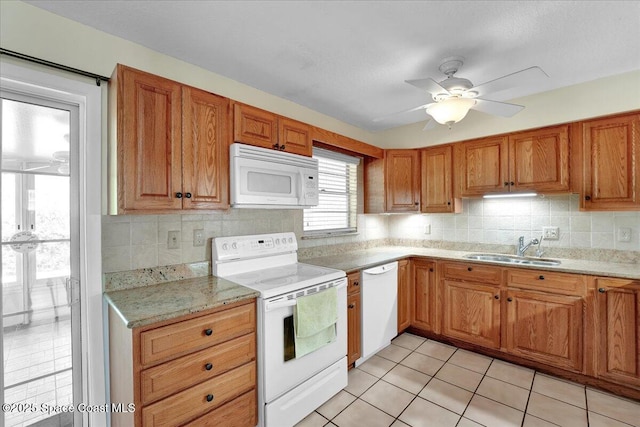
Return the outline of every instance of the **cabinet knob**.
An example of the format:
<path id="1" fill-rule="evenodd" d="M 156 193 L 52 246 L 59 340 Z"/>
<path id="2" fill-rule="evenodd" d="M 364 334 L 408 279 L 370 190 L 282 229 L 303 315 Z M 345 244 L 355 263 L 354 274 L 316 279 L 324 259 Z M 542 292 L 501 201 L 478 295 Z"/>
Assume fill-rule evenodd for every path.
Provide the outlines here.
<path id="1" fill-rule="evenodd" d="M 514 186 L 516 184 L 512 181 L 508 184 L 510 184 L 510 186 Z"/>
<path id="2" fill-rule="evenodd" d="M 497 301 L 499 299 L 499 295 L 495 295 L 494 297 Z"/>
<path id="3" fill-rule="evenodd" d="M 353 284 L 353 286 L 359 286 L 359 282 L 358 281 L 354 281 Z"/>
<path id="4" fill-rule="evenodd" d="M 588 194 L 587 196 L 586 194 L 585 199 L 587 201 L 591 200 L 591 198 Z"/>
<path id="5" fill-rule="evenodd" d="M 504 186 L 508 186 L 509 184 L 509 182 L 504 182 Z"/>
<path id="6" fill-rule="evenodd" d="M 178 198 L 179 199 L 183 197 L 183 194 L 181 192 L 177 192 L 175 195 L 177 199 Z"/>
<path id="7" fill-rule="evenodd" d="M 600 293 L 605 293 L 606 291 L 606 289 L 604 288 L 599 288 L 598 291 Z"/>
<path id="8" fill-rule="evenodd" d="M 429 268 L 429 272 L 434 272 L 434 269 L 433 268 Z"/>
<path id="9" fill-rule="evenodd" d="M 281 149 L 280 148 L 280 145 L 277 143 L 273 145 L 273 148 L 277 150 Z"/>
<path id="10" fill-rule="evenodd" d="M 417 206 L 419 205 L 419 202 L 414 202 L 414 205 Z"/>
<path id="11" fill-rule="evenodd" d="M 355 308 L 355 305 L 353 304 L 349 304 L 348 308 L 351 309 Z"/>
<path id="12" fill-rule="evenodd" d="M 507 300 L 508 302 L 512 302 L 513 301 L 512 297 L 508 297 Z"/>
<path id="13" fill-rule="evenodd" d="M 206 397 L 207 402 L 212 402 L 214 398 L 215 397 L 211 394 L 208 394 Z"/>
<path id="14" fill-rule="evenodd" d="M 470 273 L 473 269 L 472 267 L 468 267 L 467 269 Z"/>
<path id="15" fill-rule="evenodd" d="M 546 278 L 542 275 L 540 275 L 539 278 L 539 280 L 543 280 Z"/>
<path id="16" fill-rule="evenodd" d="M 210 371 L 213 367 L 212 363 L 206 363 L 205 365 L 205 369 L 208 371 Z"/>
<path id="17" fill-rule="evenodd" d="M 282 145 L 280 145 L 279 150 L 284 151 L 286 147 L 284 144 Z"/>
<path id="18" fill-rule="evenodd" d="M 212 329 L 208 328 L 209 329 L 204 330 L 204 334 L 207 336 L 211 336 L 213 332 Z"/>
<path id="19" fill-rule="evenodd" d="M 193 196 L 192 195 L 190 192 L 186 192 L 188 193 L 185 193 L 185 197 L 188 199 L 189 199 Z"/>
<path id="20" fill-rule="evenodd" d="M 448 200 L 447 205 L 451 205 L 451 201 L 449 201 Z"/>

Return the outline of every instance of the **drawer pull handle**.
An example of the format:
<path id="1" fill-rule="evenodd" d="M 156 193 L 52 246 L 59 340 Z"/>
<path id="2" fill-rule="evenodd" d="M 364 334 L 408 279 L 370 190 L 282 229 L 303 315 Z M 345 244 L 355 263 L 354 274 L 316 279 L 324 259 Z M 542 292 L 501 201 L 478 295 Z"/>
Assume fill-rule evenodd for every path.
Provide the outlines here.
<path id="1" fill-rule="evenodd" d="M 473 270 L 472 267 L 468 267 L 467 270 L 470 272 Z"/>
<path id="2" fill-rule="evenodd" d="M 540 275 L 539 278 L 539 280 L 544 280 L 545 279 L 543 275 Z"/>
<path id="3" fill-rule="evenodd" d="M 204 330 L 204 334 L 207 336 L 211 336 L 213 332 L 212 329 L 208 328 L 209 329 Z"/>
<path id="4" fill-rule="evenodd" d="M 210 363 L 206 363 L 205 365 L 205 369 L 208 371 L 210 371 L 213 367 L 214 366 Z"/>
<path id="5" fill-rule="evenodd" d="M 211 394 L 208 394 L 206 397 L 207 402 L 212 402 L 214 398 L 215 397 Z"/>
<path id="6" fill-rule="evenodd" d="M 512 302 L 514 300 L 510 297 L 508 297 L 507 300 L 508 302 Z"/>
<path id="7" fill-rule="evenodd" d="M 348 307 L 351 309 L 355 308 L 355 305 L 354 304 L 350 304 Z"/>
<path id="8" fill-rule="evenodd" d="M 600 293 L 605 293 L 606 291 L 606 289 L 604 288 L 599 288 L 598 291 Z"/>

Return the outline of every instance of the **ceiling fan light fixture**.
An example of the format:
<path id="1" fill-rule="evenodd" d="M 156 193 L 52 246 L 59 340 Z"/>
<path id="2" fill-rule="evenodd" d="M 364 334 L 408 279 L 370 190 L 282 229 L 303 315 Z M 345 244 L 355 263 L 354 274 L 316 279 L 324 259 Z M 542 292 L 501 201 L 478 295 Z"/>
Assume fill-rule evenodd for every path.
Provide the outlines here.
<path id="1" fill-rule="evenodd" d="M 427 106 L 426 111 L 437 123 L 450 125 L 458 122 L 466 116 L 470 108 L 475 104 L 475 100 L 473 99 L 457 97 L 453 97 Z"/>

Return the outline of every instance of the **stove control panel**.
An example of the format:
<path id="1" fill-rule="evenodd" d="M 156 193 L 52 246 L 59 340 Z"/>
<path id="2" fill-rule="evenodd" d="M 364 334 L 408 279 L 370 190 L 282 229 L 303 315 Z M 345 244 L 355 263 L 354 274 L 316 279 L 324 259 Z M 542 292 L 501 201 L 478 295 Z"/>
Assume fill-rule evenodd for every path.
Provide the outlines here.
<path id="1" fill-rule="evenodd" d="M 238 259 L 259 257 L 276 255 L 284 253 L 295 253 L 297 250 L 297 241 L 294 233 L 290 232 L 276 233 L 258 235 L 219 237 L 213 239 L 212 244 L 212 258 L 214 262 L 233 259 Z"/>

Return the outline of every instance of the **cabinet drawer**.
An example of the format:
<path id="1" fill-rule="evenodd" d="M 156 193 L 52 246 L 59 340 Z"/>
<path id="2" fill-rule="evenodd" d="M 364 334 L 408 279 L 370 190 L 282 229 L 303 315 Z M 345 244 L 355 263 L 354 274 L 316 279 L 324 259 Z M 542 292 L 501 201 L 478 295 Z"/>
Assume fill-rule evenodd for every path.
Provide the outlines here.
<path id="1" fill-rule="evenodd" d="M 507 283 L 509 287 L 523 288 L 561 294 L 583 296 L 586 294 L 586 281 L 584 276 L 577 274 L 560 273 L 538 270 L 514 269 L 507 272 Z"/>
<path id="2" fill-rule="evenodd" d="M 360 291 L 360 272 L 356 272 L 352 273 L 351 273 L 347 275 L 348 282 L 347 293 L 352 294 Z"/>
<path id="3" fill-rule="evenodd" d="M 256 391 L 253 390 L 242 395 L 220 407 L 185 425 L 184 427 L 217 427 L 221 426 L 238 427 L 254 427 L 257 423 L 257 414 Z"/>
<path id="4" fill-rule="evenodd" d="M 442 267 L 443 277 L 450 279 L 454 279 L 477 282 L 485 284 L 494 284 L 499 285 L 502 281 L 502 269 L 497 267 L 472 263 L 443 263 Z"/>
<path id="5" fill-rule="evenodd" d="M 146 404 L 180 391 L 249 362 L 255 359 L 256 347 L 256 334 L 252 333 L 200 351 L 142 371 L 141 376 L 141 403 Z"/>
<path id="6" fill-rule="evenodd" d="M 233 370 L 150 405 L 142 408 L 142 426 L 147 427 L 177 426 L 204 414 L 255 388 L 256 372 L 255 361 Z"/>
<path id="7" fill-rule="evenodd" d="M 146 365 L 176 357 L 211 346 L 254 331 L 256 322 L 254 303 L 241 306 L 147 331 L 140 333 L 141 349 L 141 365 Z"/>

